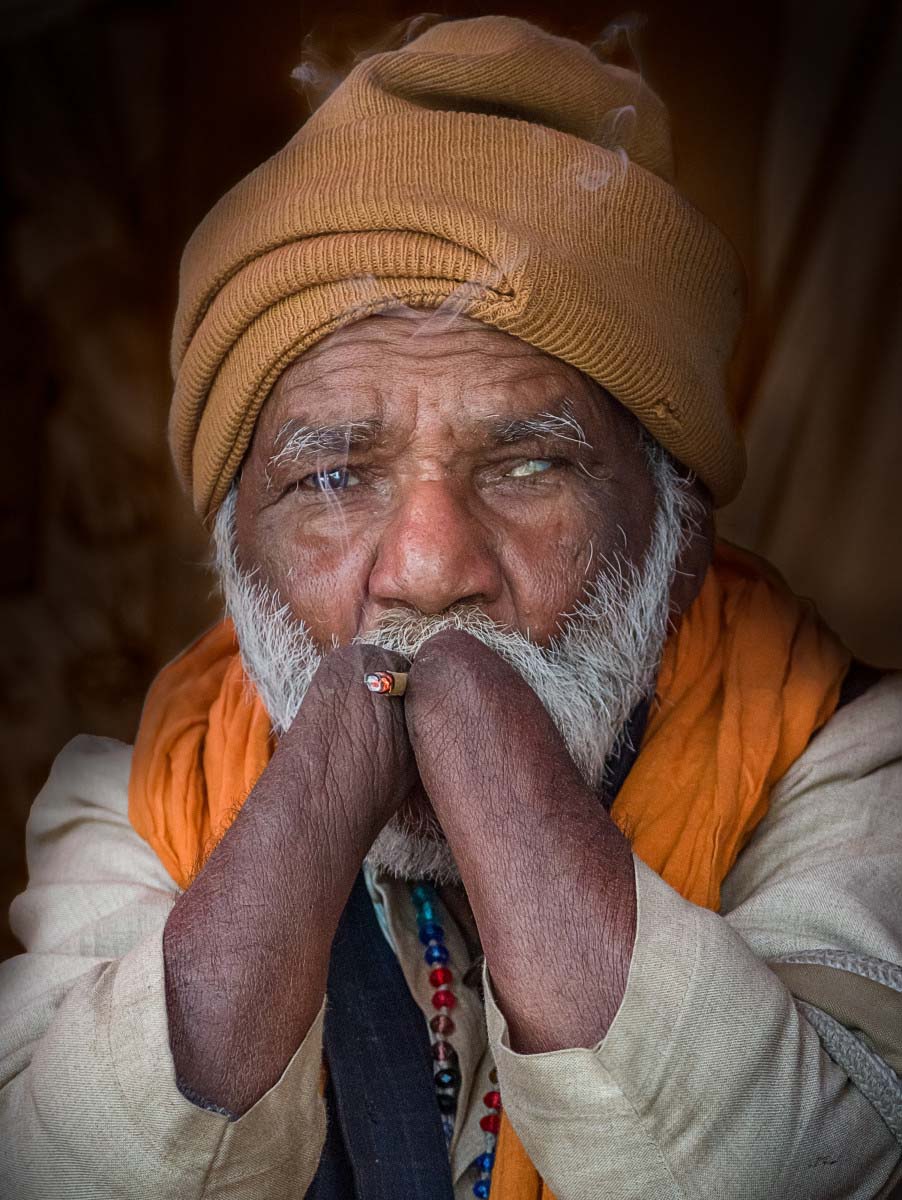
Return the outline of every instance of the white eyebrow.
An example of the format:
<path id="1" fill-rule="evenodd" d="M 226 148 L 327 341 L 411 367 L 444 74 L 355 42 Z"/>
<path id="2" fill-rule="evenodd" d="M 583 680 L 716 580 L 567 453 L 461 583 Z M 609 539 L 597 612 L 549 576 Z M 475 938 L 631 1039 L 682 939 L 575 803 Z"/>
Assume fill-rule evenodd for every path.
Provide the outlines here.
<path id="1" fill-rule="evenodd" d="M 299 425 L 293 418 L 282 426 L 273 442 L 277 448 L 267 463 L 267 468 L 272 469 L 289 462 L 296 462 L 306 456 L 347 453 L 351 446 L 371 442 L 379 431 L 380 422 L 375 419 L 353 421 L 334 425 L 312 426 Z"/>
<path id="2" fill-rule="evenodd" d="M 590 444 L 583 428 L 574 415 L 569 403 L 565 402 L 561 407 L 561 412 L 543 412 L 530 417 L 513 419 L 500 425 L 498 431 L 499 438 L 502 442 L 509 443 L 533 437 L 555 437 L 590 449 Z"/>

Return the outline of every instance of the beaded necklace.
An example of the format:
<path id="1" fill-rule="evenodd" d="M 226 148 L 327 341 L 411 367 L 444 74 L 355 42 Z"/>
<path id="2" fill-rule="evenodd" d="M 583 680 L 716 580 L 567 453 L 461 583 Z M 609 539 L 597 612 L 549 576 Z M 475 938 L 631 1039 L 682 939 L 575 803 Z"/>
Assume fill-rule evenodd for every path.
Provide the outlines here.
<path id="1" fill-rule="evenodd" d="M 429 1023 L 432 1036 L 432 1054 L 434 1066 L 434 1082 L 446 1145 L 450 1148 L 459 1096 L 461 1077 L 457 1054 L 449 1038 L 456 1029 L 451 1013 L 457 1002 L 453 989 L 454 975 L 449 963 L 450 957 L 444 938 L 444 930 L 440 922 L 439 902 L 435 889 L 426 882 L 411 887 L 411 898 L 414 905 L 420 941 L 424 947 L 424 961 L 430 969 L 429 982 L 433 988 L 432 1005 L 437 1011 Z M 484 1150 L 471 1165 L 479 1174 L 472 1188 L 474 1196 L 481 1200 L 490 1197 L 491 1178 L 500 1123 L 501 1097 L 497 1085 L 497 1073 L 493 1068 L 489 1078 L 495 1086 L 483 1096 L 483 1103 L 488 1110 L 479 1121 L 485 1136 Z"/>

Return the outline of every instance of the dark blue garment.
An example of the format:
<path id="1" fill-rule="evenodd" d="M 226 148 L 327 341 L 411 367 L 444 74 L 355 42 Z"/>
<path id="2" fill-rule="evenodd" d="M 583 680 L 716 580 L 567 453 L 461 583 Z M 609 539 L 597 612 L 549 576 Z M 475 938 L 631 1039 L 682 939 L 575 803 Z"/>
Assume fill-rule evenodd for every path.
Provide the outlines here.
<path id="1" fill-rule="evenodd" d="M 308 1200 L 453 1200 L 452 1176 L 433 1084 L 430 1042 L 424 1016 L 409 990 L 396 957 L 380 929 L 362 872 L 358 877 L 339 924 L 333 944 L 328 977 L 324 1045 L 329 1081 L 326 1093 L 328 1131 L 317 1174 L 308 1192 Z"/>
<path id="2" fill-rule="evenodd" d="M 606 763 L 605 776 L 601 799 L 606 811 L 610 810 L 634 763 L 646 728 L 650 710 L 650 701 L 644 699 L 633 710 Z"/>

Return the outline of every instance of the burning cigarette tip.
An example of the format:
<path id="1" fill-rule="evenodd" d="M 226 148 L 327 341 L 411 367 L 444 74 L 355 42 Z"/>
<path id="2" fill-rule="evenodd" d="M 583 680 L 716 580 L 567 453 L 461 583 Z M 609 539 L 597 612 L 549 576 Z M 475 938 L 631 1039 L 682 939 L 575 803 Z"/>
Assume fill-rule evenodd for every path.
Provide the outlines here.
<path id="1" fill-rule="evenodd" d="M 406 691 L 408 679 L 408 674 L 404 672 L 395 673 L 384 671 L 367 673 L 364 677 L 364 682 L 368 690 L 376 694 L 388 696 L 402 696 Z"/>

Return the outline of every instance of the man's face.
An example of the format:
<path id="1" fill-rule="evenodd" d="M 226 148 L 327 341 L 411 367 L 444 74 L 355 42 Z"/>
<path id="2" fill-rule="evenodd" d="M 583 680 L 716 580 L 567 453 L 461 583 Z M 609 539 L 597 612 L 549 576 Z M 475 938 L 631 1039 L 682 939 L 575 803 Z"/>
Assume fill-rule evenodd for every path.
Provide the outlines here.
<path id="1" fill-rule="evenodd" d="M 236 512 L 236 545 L 240 564 L 278 594 L 323 650 L 370 630 L 389 609 L 436 615 L 459 603 L 478 606 L 495 624 L 522 632 L 541 645 L 553 636 L 608 560 L 640 564 L 649 542 L 655 507 L 654 487 L 634 420 L 579 371 L 504 333 L 458 317 L 453 321 L 425 314 L 368 318 L 330 335 L 284 372 L 262 411 L 241 477 Z"/>
<path id="2" fill-rule="evenodd" d="M 660 448 L 640 439 L 637 423 L 580 373 L 510 337 L 468 321 L 410 316 L 368 319 L 331 336 L 286 371 L 264 408 L 239 482 L 218 512 L 214 528 L 221 581 L 249 674 L 280 734 L 291 726 L 324 653 L 336 642 L 367 641 L 414 659 L 425 642 L 445 627 L 464 629 L 510 663 L 540 698 L 586 782 L 603 790 L 610 757 L 637 703 L 650 696 L 671 616 L 691 601 L 703 575 L 710 543 L 700 496 Z M 366 856 L 372 866 L 404 878 L 457 879 L 456 865 L 424 792 L 416 785 Z"/>

